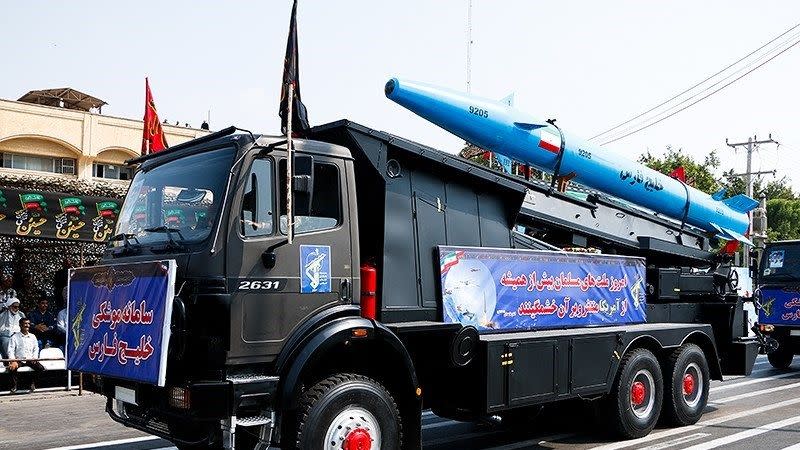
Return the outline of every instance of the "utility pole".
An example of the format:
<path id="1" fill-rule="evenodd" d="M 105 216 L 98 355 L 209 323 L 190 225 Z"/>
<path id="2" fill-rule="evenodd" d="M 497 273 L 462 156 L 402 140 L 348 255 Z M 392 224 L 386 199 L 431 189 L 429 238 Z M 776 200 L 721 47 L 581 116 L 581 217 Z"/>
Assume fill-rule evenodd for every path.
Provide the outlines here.
<path id="1" fill-rule="evenodd" d="M 469 94 L 471 91 L 471 65 L 472 43 L 473 45 L 472 36 L 472 0 L 468 0 L 468 6 L 467 29 L 467 46 L 466 69 L 466 90 Z"/>
<path id="2" fill-rule="evenodd" d="M 758 140 L 757 136 L 749 137 L 747 142 L 730 143 L 726 137 L 726 145 L 736 150 L 739 147 L 745 147 L 747 153 L 746 168 L 746 172 L 743 174 L 736 174 L 745 176 L 746 184 L 746 195 L 751 198 L 753 198 L 753 180 L 752 175 L 764 173 L 762 172 L 758 172 L 754 173 L 752 170 L 752 154 L 754 150 L 757 150 L 759 145 L 773 143 L 777 145 L 781 145 L 772 138 L 770 133 L 767 140 Z M 749 224 L 748 225 L 748 232 L 753 232 L 753 215 L 751 211 L 748 215 Z M 749 266 L 749 258 L 745 257 L 744 260 L 745 267 Z M 766 173 L 775 173 L 773 170 Z M 749 253 L 745 250 L 745 256 Z"/>
<path id="3" fill-rule="evenodd" d="M 779 146 L 779 143 L 771 138 L 771 133 L 766 140 L 758 140 L 756 136 L 752 137 L 748 137 L 748 142 L 730 143 L 726 137 L 726 145 L 727 145 L 735 150 L 739 147 L 746 147 L 747 157 L 746 172 L 743 174 L 746 178 L 746 196 L 753 198 L 752 187 L 752 154 L 754 150 L 757 150 L 760 144 L 764 144 L 773 143 Z"/>

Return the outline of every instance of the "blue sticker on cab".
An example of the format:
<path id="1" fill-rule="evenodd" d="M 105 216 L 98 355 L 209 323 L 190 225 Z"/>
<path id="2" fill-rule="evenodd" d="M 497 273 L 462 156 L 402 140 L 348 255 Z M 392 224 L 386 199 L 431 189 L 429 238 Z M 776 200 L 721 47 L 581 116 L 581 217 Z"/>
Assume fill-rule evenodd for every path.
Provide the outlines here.
<path id="1" fill-rule="evenodd" d="M 301 293 L 324 293 L 331 292 L 330 267 L 331 267 L 330 256 L 330 246 L 314 245 L 300 245 L 300 265 Z"/>

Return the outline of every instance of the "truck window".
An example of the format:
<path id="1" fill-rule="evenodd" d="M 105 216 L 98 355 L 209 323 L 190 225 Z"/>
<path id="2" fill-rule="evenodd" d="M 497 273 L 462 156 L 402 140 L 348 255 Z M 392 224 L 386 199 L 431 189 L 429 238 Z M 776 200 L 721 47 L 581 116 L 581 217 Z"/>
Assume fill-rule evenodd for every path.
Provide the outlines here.
<path id="1" fill-rule="evenodd" d="M 339 172 L 335 164 L 316 162 L 314 166 L 314 181 L 311 206 L 311 214 L 307 216 L 295 216 L 295 233 L 301 234 L 335 228 L 341 221 L 341 202 Z M 281 197 L 280 231 L 285 235 L 287 229 L 285 200 L 286 196 L 286 159 L 280 161 L 279 166 Z"/>
<path id="2" fill-rule="evenodd" d="M 242 233 L 246 237 L 264 236 L 273 234 L 273 186 L 272 161 L 268 159 L 255 159 L 247 178 L 243 199 L 241 218 Z"/>
<path id="3" fill-rule="evenodd" d="M 163 243 L 171 240 L 190 242 L 200 242 L 209 236 L 218 215 L 227 180 L 227 176 L 235 154 L 234 147 L 226 147 L 196 154 L 161 164 L 147 171 L 137 172 L 130 186 L 118 220 L 115 233 L 133 233 L 141 244 Z M 181 231 L 169 234 L 146 229 L 163 226 Z M 114 246 L 125 245 L 121 240 L 110 244 Z"/>
<path id="4" fill-rule="evenodd" d="M 761 265 L 761 283 L 782 282 L 796 282 L 800 281 L 800 242 L 775 242 L 767 245 L 763 253 Z"/>

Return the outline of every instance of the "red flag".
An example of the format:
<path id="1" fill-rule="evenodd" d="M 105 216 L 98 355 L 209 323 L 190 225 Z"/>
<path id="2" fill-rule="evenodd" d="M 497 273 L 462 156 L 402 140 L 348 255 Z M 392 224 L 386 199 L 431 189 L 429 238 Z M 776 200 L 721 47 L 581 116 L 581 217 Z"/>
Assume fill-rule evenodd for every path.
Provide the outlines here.
<path id="1" fill-rule="evenodd" d="M 683 166 L 680 166 L 676 168 L 668 175 L 671 177 L 680 180 L 680 181 L 686 183 L 685 170 Z"/>
<path id="2" fill-rule="evenodd" d="M 142 148 L 140 152 L 144 155 L 164 150 L 168 147 L 163 129 L 157 113 L 152 94 L 149 85 L 149 81 L 146 77 L 146 94 L 145 111 L 143 121 L 144 122 Z"/>

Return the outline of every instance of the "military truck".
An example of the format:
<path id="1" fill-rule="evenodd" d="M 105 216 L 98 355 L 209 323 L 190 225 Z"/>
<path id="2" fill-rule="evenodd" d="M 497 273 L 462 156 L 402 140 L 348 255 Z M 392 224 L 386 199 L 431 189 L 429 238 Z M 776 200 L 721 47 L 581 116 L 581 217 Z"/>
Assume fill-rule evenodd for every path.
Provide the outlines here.
<path id="1" fill-rule="evenodd" d="M 675 425 L 695 424 L 707 403 L 710 381 L 726 374 L 749 375 L 756 358 L 757 343 L 748 337 L 740 299 L 733 291 L 725 256 L 712 252 L 713 236 L 593 192 L 560 192 L 543 183 L 505 174 L 400 137 L 344 120 L 312 128 L 302 140 L 262 136 L 232 127 L 129 162 L 137 166 L 114 235 L 99 266 L 71 273 L 70 319 L 80 331 L 105 322 L 119 325 L 153 322 L 153 314 L 166 314 L 163 340 L 122 346 L 116 333 L 88 347 L 92 357 L 109 356 L 101 367 L 78 369 L 94 373 L 98 391 L 107 397 L 107 412 L 118 422 L 171 440 L 180 448 L 420 449 L 422 409 L 456 420 L 512 421 L 544 404 L 579 399 L 592 404 L 619 438 L 637 438 L 650 432 L 660 417 Z M 646 323 L 616 323 L 569 327 L 490 329 L 445 319 L 442 251 L 490 249 L 512 257 L 573 255 L 563 250 L 599 251 L 594 262 L 633 257 L 646 273 Z M 72 308 L 83 302 L 78 286 L 90 279 L 96 289 L 130 285 L 136 267 L 163 260 L 161 272 L 170 274 L 163 307 L 108 308 L 81 316 Z M 163 364 L 158 381 L 137 381 L 137 371 L 115 372 L 108 368 L 122 356 L 137 363 L 163 351 Z M 524 310 L 544 314 L 551 302 Z"/>
<path id="2" fill-rule="evenodd" d="M 760 306 L 758 313 L 758 326 L 765 335 L 773 339 L 774 344 L 767 355 L 770 363 L 774 368 L 785 369 L 789 368 L 795 355 L 800 353 L 800 240 L 785 240 L 767 243 L 762 253 L 756 296 Z"/>

